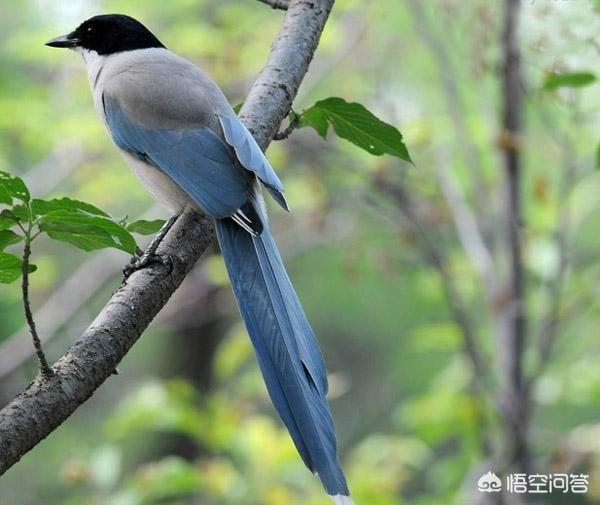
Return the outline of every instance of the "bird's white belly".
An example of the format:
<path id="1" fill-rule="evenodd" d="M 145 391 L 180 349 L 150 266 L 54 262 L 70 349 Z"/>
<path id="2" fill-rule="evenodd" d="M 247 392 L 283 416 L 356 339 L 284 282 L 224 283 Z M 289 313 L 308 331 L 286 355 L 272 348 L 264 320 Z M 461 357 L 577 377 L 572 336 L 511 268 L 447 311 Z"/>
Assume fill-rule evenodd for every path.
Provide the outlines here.
<path id="1" fill-rule="evenodd" d="M 124 151 L 121 152 L 129 168 L 130 167 L 144 187 L 158 203 L 162 205 L 175 214 L 180 214 L 186 206 L 192 205 L 196 207 L 190 198 L 171 178 L 156 168 L 152 166 Z"/>

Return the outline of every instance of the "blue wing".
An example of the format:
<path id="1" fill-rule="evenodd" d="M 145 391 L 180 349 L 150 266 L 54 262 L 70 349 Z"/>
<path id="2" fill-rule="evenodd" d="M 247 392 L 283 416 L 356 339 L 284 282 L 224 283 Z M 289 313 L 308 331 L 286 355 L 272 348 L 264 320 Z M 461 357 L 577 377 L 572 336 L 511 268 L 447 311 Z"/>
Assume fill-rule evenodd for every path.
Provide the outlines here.
<path id="1" fill-rule="evenodd" d="M 245 126 L 237 116 L 228 116 L 218 115 L 219 120 L 227 143 L 234 148 L 237 157 L 242 166 L 248 170 L 255 173 L 260 180 L 264 183 L 266 188 L 273 197 L 285 210 L 289 210 L 288 206 L 283 194 L 283 185 L 277 175 L 253 137 Z"/>
<path id="2" fill-rule="evenodd" d="M 107 121 L 116 145 L 133 155 L 151 164 L 169 176 L 207 213 L 215 218 L 223 218 L 231 216 L 247 203 L 253 179 L 247 171 L 241 169 L 230 147 L 221 140 L 213 131 L 206 127 L 178 130 L 155 128 L 147 128 L 130 119 L 114 100 L 104 99 L 104 108 Z"/>

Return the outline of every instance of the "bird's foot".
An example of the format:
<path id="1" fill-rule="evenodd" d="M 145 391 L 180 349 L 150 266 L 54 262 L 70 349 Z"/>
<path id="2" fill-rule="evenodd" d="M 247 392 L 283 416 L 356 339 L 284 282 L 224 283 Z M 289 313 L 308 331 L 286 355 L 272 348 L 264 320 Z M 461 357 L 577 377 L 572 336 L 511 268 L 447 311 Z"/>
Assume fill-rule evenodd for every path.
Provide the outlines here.
<path id="1" fill-rule="evenodd" d="M 127 281 L 130 276 L 135 272 L 152 264 L 159 264 L 164 266 L 167 270 L 166 275 L 170 274 L 173 268 L 172 260 L 168 256 L 146 251 L 140 256 L 136 255 L 132 256 L 130 263 L 123 268 L 123 283 Z"/>
<path id="2" fill-rule="evenodd" d="M 138 248 L 135 254 L 131 259 L 130 263 L 123 268 L 123 284 L 136 271 L 146 267 L 152 263 L 157 263 L 161 264 L 167 268 L 167 275 L 171 273 L 173 267 L 171 259 L 167 256 L 158 254 L 157 250 L 160 244 L 177 219 L 178 215 L 171 217 L 162 227 L 158 233 L 154 238 L 144 253 Z"/>

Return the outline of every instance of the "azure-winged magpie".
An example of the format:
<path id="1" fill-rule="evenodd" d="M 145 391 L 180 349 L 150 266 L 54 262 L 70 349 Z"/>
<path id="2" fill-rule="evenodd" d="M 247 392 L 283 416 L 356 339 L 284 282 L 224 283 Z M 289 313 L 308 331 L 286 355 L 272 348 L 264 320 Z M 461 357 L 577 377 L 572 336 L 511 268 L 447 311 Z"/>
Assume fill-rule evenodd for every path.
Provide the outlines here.
<path id="1" fill-rule="evenodd" d="M 144 25 L 129 16 L 110 14 L 89 18 L 72 32 L 47 42 L 48 46 L 74 49 L 82 55 L 88 75 L 95 106 L 104 124 L 127 163 L 154 198 L 177 215 L 190 206 L 212 217 L 237 301 L 255 350 L 269 393 L 303 460 L 310 470 L 318 474 L 327 492 L 338 505 L 353 505 L 337 455 L 335 431 L 326 397 L 328 386 L 325 366 L 319 346 L 288 276 L 270 232 L 261 191 L 261 184 L 281 206 L 287 209 L 282 183 L 252 136 L 235 114 L 220 88 L 199 68 L 168 50 Z"/>

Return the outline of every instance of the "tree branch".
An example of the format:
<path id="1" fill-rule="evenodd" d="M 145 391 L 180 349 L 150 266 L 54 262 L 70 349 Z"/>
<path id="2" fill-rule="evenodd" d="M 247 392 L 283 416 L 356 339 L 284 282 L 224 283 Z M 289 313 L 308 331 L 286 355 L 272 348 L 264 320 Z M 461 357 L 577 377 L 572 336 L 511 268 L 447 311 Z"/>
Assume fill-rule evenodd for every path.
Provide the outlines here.
<path id="1" fill-rule="evenodd" d="M 472 140 L 473 136 L 469 130 L 465 102 L 461 89 L 458 70 L 452 65 L 453 52 L 448 50 L 448 42 L 439 37 L 439 32 L 432 23 L 426 11 L 426 3 L 421 0 L 408 0 L 407 5 L 415 21 L 417 32 L 429 48 L 435 60 L 438 77 L 443 89 L 449 116 L 454 126 L 454 132 L 457 143 L 461 148 L 462 155 L 473 189 L 473 196 L 475 211 L 475 223 L 483 239 L 489 239 L 488 224 L 486 219 L 490 214 L 490 192 L 488 186 L 482 174 L 482 165 L 481 154 Z M 482 245 L 487 248 L 485 241 Z M 491 257 L 490 252 L 486 253 Z"/>
<path id="2" fill-rule="evenodd" d="M 325 23 L 335 0 L 291 0 L 280 33 L 272 46 L 268 61 L 252 87 L 242 108 L 239 115 L 254 136 L 261 147 L 265 148 L 277 132 L 282 121 L 288 115 L 302 79 L 305 74 L 312 59 Z"/>
<path id="3" fill-rule="evenodd" d="M 280 131 L 273 136 L 273 140 L 278 141 L 284 140 L 288 138 L 296 127 L 298 126 L 300 120 L 300 116 L 291 109 L 291 113 L 294 117 L 289 120 L 288 126 L 284 129 Z"/>
<path id="4" fill-rule="evenodd" d="M 494 270 L 494 263 L 478 227 L 475 215 L 467 203 L 459 186 L 450 170 L 439 168 L 437 174 L 438 183 L 447 203 L 460 240 L 465 251 L 482 281 L 488 296 L 492 296 L 495 287 Z"/>
<path id="5" fill-rule="evenodd" d="M 48 379 L 38 375 L 31 385 L 0 412 L 0 474 L 3 473 L 72 414 L 105 381 L 179 285 L 213 238 L 212 224 L 206 219 L 192 212 L 186 212 L 177 221 L 159 248 L 158 253 L 170 257 L 173 264 L 172 271 L 168 276 L 162 265 L 154 265 L 134 273 L 117 291 L 83 335 L 52 367 L 54 375 Z M 244 104 L 241 116 L 262 148 L 266 148 L 290 109 L 292 101 L 311 61 L 334 0 L 291 0 L 280 32 L 273 46 L 267 63 L 251 90 Z"/>
<path id="6" fill-rule="evenodd" d="M 101 254 L 90 255 L 64 283 L 58 287 L 36 311 L 36 323 L 45 329 L 40 338 L 43 345 L 56 335 L 88 301 L 102 285 L 112 279 L 122 261 L 121 252 L 114 250 L 109 250 Z M 358 17 L 347 15 L 337 22 L 343 27 L 345 44 L 334 54 L 320 59 L 311 63 L 311 71 L 304 79 L 295 101 L 302 96 L 306 96 L 354 50 L 368 25 L 364 16 Z M 59 149 L 25 174 L 27 185 L 31 188 L 42 183 L 44 192 L 50 191 L 44 178 L 38 175 L 52 169 L 59 163 L 62 176 L 78 167 L 82 160 L 87 159 L 87 155 L 75 146 L 69 149 Z M 32 357 L 31 344 L 22 341 L 27 337 L 26 328 L 22 328 L 0 344 L 0 382 L 15 371 L 27 360 Z M 137 219 L 152 219 L 157 216 L 154 209 L 159 206 L 153 206 Z M 311 242 L 304 240 L 301 247 L 305 247 Z M 274 140 L 288 128 L 274 136 Z M 89 271 L 94 271 L 94 276 L 90 278 Z M 34 174 L 38 173 L 36 177 L 30 176 L 30 172 Z M 68 163 L 67 167 L 62 166 Z"/>
<path id="7" fill-rule="evenodd" d="M 507 468 L 514 465 L 520 471 L 525 471 L 528 459 L 527 435 L 528 417 L 528 395 L 523 374 L 523 359 L 526 335 L 525 284 L 523 261 L 523 248 L 521 232 L 523 221 L 521 198 L 521 186 L 522 174 L 519 138 L 522 132 L 522 78 L 517 33 L 520 0 L 505 0 L 504 7 L 502 43 L 503 56 L 502 75 L 502 99 L 503 119 L 501 135 L 511 141 L 503 143 L 503 163 L 506 192 L 504 215 L 506 230 L 507 255 L 509 260 L 510 277 L 507 289 L 507 295 L 500 310 L 499 339 L 501 346 L 501 372 L 504 384 L 500 405 L 503 411 L 505 434 L 505 451 L 503 466 Z"/>
<path id="8" fill-rule="evenodd" d="M 448 265 L 448 261 L 436 237 L 431 237 L 424 224 L 413 200 L 405 188 L 381 177 L 376 177 L 374 181 L 375 185 L 381 192 L 390 196 L 394 201 L 404 217 L 406 222 L 420 242 L 425 257 L 428 262 L 438 273 L 451 315 L 455 323 L 461 332 L 463 339 L 464 352 L 472 367 L 471 380 L 472 393 L 478 404 L 477 420 L 480 429 L 478 434 L 482 453 L 486 455 L 491 454 L 491 445 L 487 435 L 486 420 L 484 410 L 487 389 L 485 380 L 487 367 L 484 356 L 482 355 L 477 341 L 475 324 L 466 308 L 466 305 Z"/>
<path id="9" fill-rule="evenodd" d="M 23 252 L 22 275 L 22 295 L 25 318 L 33 340 L 33 344 L 38 360 L 40 370 L 44 376 L 52 376 L 52 371 L 49 366 L 40 341 L 31 309 L 29 294 L 29 274 L 31 250 L 30 237 L 28 233 L 25 239 L 25 243 Z"/>
<path id="10" fill-rule="evenodd" d="M 274 9 L 288 10 L 289 6 L 289 0 L 257 0 L 259 1 L 270 6 Z"/>
<path id="11" fill-rule="evenodd" d="M 529 377 L 527 387 L 529 391 L 543 372 L 550 358 L 560 325 L 567 317 L 563 306 L 564 291 L 571 260 L 570 248 L 571 220 L 571 206 L 569 195 L 576 183 L 577 168 L 574 161 L 576 154 L 574 143 L 568 134 L 561 132 L 559 139 L 563 160 L 562 178 L 559 185 L 557 198 L 562 204 L 558 223 L 554 232 L 554 239 L 558 253 L 558 267 L 556 273 L 546 284 L 548 300 L 546 309 L 542 317 L 535 342 L 537 351 L 537 365 L 532 371 Z M 554 133 L 553 124 L 546 121 L 548 128 Z M 579 118 L 573 117 L 574 122 Z M 561 131 L 557 127 L 555 131 Z"/>
<path id="12" fill-rule="evenodd" d="M 35 316 L 37 325 L 45 331 L 39 336 L 42 346 L 46 345 L 90 300 L 96 293 L 100 287 L 115 278 L 115 273 L 120 271 L 123 265 L 123 252 L 112 249 L 88 257 L 47 297 L 43 304 L 36 309 Z M 0 383 L 13 373 L 33 356 L 31 345 L 27 338 L 27 326 L 17 331 L 0 344 Z M 145 213 L 141 218 L 155 218 L 155 213 Z M 92 277 L 89 272 L 95 273 Z"/>

